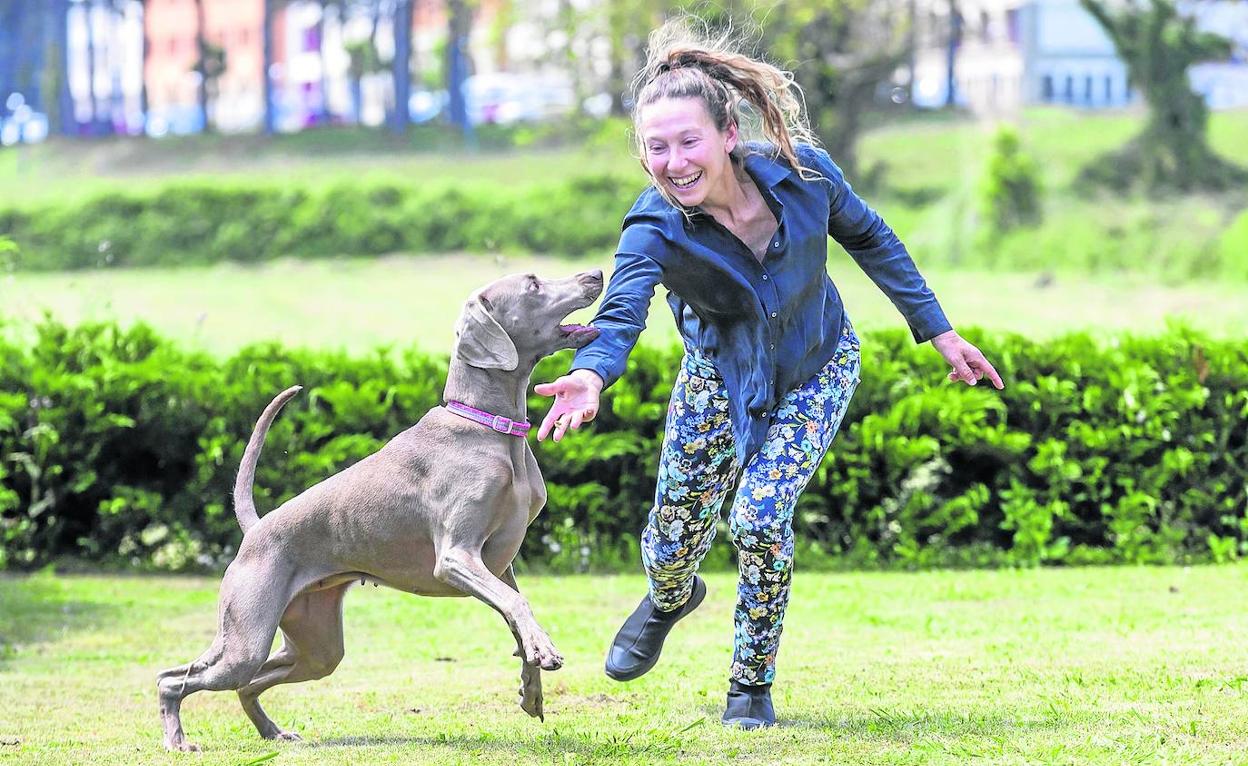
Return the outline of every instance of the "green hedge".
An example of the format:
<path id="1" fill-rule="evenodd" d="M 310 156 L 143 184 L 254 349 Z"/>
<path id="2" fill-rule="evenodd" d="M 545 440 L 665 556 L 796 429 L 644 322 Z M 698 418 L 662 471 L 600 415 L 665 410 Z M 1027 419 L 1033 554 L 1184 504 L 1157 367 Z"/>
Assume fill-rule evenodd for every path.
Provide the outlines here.
<path id="1" fill-rule="evenodd" d="M 1017 336 L 975 337 L 998 363 L 1010 386 L 1003 392 L 945 384 L 938 356 L 897 331 L 869 334 L 864 345 L 864 378 L 833 450 L 803 497 L 795 517 L 804 565 L 904 566 L 1225 560 L 1248 552 L 1248 355 L 1242 343 L 1217 341 L 1177 328 L 1163 336 L 1099 342 L 1080 334 L 1038 344 Z M 262 513 L 316 481 L 374 451 L 440 401 L 446 358 L 411 353 L 362 357 L 254 346 L 223 362 L 182 350 L 142 326 L 87 325 L 70 329 L 49 321 L 37 328 L 35 342 L 0 339 L 0 566 L 29 569 L 64 556 L 170 570 L 220 567 L 241 538 L 228 501 L 234 475 L 254 420 L 275 393 L 297 382 L 307 388 L 276 420 L 259 467 L 256 494 Z M 522 554 L 525 564 L 564 571 L 637 566 L 635 540 L 650 505 L 662 423 L 678 351 L 635 351 L 625 377 L 609 391 L 599 421 L 566 441 L 536 445 L 550 491 L 549 505 L 529 533 Z M 567 356 L 544 360 L 534 379 L 550 379 L 566 368 Z M 529 405 L 536 420 L 548 401 L 535 395 Z M 727 562 L 730 545 L 715 546 L 715 562 Z"/>
<path id="2" fill-rule="evenodd" d="M 527 181 L 519 187 L 447 182 L 401 184 L 374 182 L 343 183 L 315 191 L 254 183 L 238 184 L 203 182 L 171 185 L 155 191 L 105 193 L 84 203 L 0 210 L 0 239 L 11 238 L 17 249 L 0 250 L 0 265 L 11 270 L 57 270 L 133 266 L 172 266 L 223 261 L 252 262 L 283 256 L 308 257 L 416 252 L 478 251 L 508 249 L 577 256 L 609 250 L 618 242 L 620 217 L 644 186 L 642 179 L 592 175 L 559 182 Z"/>
<path id="3" fill-rule="evenodd" d="M 413 253 L 511 251 L 601 258 L 617 244 L 621 219 L 646 182 L 640 171 L 628 176 L 559 174 L 560 178 L 521 178 L 514 184 L 418 179 L 403 183 L 358 179 L 320 187 L 292 187 L 253 179 L 175 183 L 142 191 L 112 191 L 81 202 L 62 202 L 35 208 L 0 208 L 0 270 L 36 271 L 261 261 L 278 257 L 312 258 L 409 252 Z M 1248 210 L 1235 218 L 1232 202 L 1202 197 L 1176 198 L 1162 203 L 1136 199 L 1101 200 L 1101 216 L 1087 216 L 1086 203 L 1072 204 L 1050 195 L 1044 202 L 1044 222 L 995 234 L 969 193 L 932 188 L 923 193 L 901 194 L 886 187 L 871 195 L 921 264 L 972 268 L 1141 274 L 1170 280 L 1223 278 L 1248 279 Z"/>

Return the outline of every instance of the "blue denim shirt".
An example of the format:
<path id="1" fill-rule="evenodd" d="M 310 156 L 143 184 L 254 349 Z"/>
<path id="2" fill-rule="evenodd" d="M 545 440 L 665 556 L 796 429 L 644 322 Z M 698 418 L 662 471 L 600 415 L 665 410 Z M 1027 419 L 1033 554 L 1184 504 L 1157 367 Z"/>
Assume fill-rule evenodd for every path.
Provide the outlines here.
<path id="1" fill-rule="evenodd" d="M 840 297 L 827 272 L 828 235 L 837 241 L 892 301 L 907 321 L 917 342 L 923 342 L 952 328 L 898 236 L 853 190 L 825 151 L 805 144 L 796 147 L 800 164 L 823 177 L 808 181 L 767 145 L 751 144 L 743 163 L 780 225 L 761 262 L 738 238 L 709 215 L 694 209 L 689 219 L 651 187 L 642 193 L 626 217 L 612 275 L 593 323 L 600 336 L 576 353 L 571 368 L 594 370 L 609 387 L 620 375 L 643 327 L 656 285 L 663 284 L 682 339 L 714 364 L 724 379 L 741 464 L 763 444 L 772 413 L 787 392 L 803 384 L 833 357 L 846 318 Z"/>

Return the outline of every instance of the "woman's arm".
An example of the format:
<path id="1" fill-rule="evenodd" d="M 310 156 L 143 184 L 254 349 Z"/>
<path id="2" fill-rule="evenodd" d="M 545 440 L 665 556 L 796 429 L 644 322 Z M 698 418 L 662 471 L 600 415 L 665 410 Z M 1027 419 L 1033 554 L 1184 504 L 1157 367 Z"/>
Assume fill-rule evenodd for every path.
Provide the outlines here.
<path id="1" fill-rule="evenodd" d="M 952 367 L 948 379 L 974 385 L 980 379 L 988 377 L 997 389 L 1004 388 L 1000 377 L 978 348 L 961 338 L 953 329 L 933 293 L 920 274 L 911 256 L 891 228 L 856 194 L 839 169 L 823 149 L 813 148 L 809 155 L 814 168 L 826 178 L 830 188 L 828 232 L 855 260 L 863 270 L 890 299 L 907 320 L 916 342 L 932 341 L 933 346 Z"/>
<path id="2" fill-rule="evenodd" d="M 552 432 L 555 442 L 560 441 L 566 432 L 594 419 L 599 409 L 599 397 L 602 390 L 616 381 L 624 371 L 627 359 L 645 325 L 650 303 L 662 276 L 661 266 L 651 258 L 638 252 L 642 232 L 634 232 L 638 225 L 626 229 L 606 291 L 592 325 L 599 330 L 599 337 L 576 353 L 570 373 L 551 382 L 537 385 L 534 389 L 537 394 L 556 398 L 537 431 L 539 442 Z"/>
<path id="3" fill-rule="evenodd" d="M 839 169 L 824 150 L 812 147 L 806 160 L 810 160 L 814 170 L 823 175 L 829 188 L 828 234 L 842 246 L 905 317 L 917 342 L 924 342 L 953 329 L 935 296 L 922 277 L 909 253 L 893 231 L 854 191 Z"/>
<path id="4" fill-rule="evenodd" d="M 662 269 L 654 259 L 640 252 L 640 248 L 626 247 L 634 244 L 629 228 L 621 239 L 621 249 L 615 257 L 615 264 L 602 300 L 591 324 L 601 332 L 598 337 L 575 354 L 571 370 L 583 369 L 592 370 L 603 380 L 604 388 L 614 383 L 624 371 L 629 356 L 645 326 L 650 304 L 662 276 Z"/>

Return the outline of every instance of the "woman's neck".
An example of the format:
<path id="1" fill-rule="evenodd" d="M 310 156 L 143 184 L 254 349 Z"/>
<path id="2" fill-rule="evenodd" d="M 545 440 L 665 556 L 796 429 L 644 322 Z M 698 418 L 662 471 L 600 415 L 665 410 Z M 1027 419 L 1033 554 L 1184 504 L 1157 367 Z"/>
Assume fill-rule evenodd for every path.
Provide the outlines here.
<path id="1" fill-rule="evenodd" d="M 700 207 L 707 213 L 731 229 L 751 219 L 754 213 L 757 194 L 753 181 L 743 165 L 732 163 L 733 173 L 724 175 L 724 188 L 715 193 L 708 195 Z"/>

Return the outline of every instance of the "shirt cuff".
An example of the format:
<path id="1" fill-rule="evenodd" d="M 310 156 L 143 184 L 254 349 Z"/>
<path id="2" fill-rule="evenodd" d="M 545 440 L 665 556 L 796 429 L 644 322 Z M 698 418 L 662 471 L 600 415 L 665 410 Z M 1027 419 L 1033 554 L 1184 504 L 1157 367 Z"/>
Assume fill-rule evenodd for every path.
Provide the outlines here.
<path id="1" fill-rule="evenodd" d="M 574 360 L 569 370 L 569 373 L 582 369 L 591 371 L 598 375 L 603 381 L 603 390 L 607 389 L 618 379 L 618 375 L 612 376 L 609 371 L 605 362 L 583 361 Z"/>
<path id="2" fill-rule="evenodd" d="M 909 325 L 916 343 L 924 343 L 935 337 L 953 329 L 950 323 L 939 304 L 933 300 L 931 304 L 925 307 L 909 319 Z"/>

